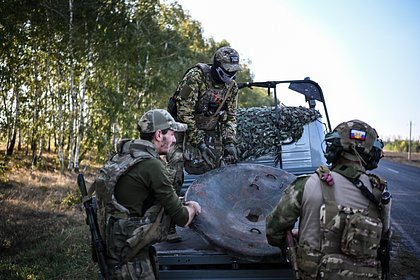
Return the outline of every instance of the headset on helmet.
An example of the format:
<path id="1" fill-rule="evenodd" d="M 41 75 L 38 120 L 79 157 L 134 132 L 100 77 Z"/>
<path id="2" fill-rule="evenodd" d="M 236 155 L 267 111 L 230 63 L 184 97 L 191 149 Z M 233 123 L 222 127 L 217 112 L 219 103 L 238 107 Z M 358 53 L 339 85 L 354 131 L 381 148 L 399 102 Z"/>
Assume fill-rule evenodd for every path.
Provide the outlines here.
<path id="1" fill-rule="evenodd" d="M 335 163 L 343 154 L 343 152 L 349 153 L 355 155 L 359 154 L 363 160 L 363 164 L 367 170 L 371 170 L 377 168 L 378 162 L 383 156 L 382 150 L 383 146 L 382 140 L 379 139 L 376 130 L 364 122 L 359 120 L 353 120 L 341 123 L 331 132 L 325 135 L 326 149 L 325 156 L 327 160 L 327 163 Z"/>

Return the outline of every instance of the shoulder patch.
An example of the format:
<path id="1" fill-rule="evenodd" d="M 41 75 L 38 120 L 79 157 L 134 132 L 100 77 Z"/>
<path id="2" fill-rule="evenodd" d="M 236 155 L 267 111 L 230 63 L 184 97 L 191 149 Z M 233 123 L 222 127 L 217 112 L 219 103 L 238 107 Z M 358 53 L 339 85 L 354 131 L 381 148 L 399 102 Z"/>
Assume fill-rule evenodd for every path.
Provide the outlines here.
<path id="1" fill-rule="evenodd" d="M 193 91 L 191 87 L 188 85 L 184 85 L 180 91 L 179 96 L 183 99 L 187 99 L 192 91 Z"/>

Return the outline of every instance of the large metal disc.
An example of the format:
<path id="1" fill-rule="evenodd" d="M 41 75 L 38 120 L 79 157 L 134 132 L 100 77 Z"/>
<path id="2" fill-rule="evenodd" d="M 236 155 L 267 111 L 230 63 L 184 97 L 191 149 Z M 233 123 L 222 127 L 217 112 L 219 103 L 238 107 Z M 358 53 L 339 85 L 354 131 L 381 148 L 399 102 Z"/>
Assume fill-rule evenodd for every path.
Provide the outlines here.
<path id="1" fill-rule="evenodd" d="M 195 200 L 202 206 L 202 212 L 194 221 L 194 229 L 207 240 L 228 254 L 251 261 L 260 261 L 280 256 L 280 250 L 268 244 L 266 239 L 265 220 L 267 216 L 277 204 L 285 187 L 297 177 L 281 169 L 257 164 L 238 164 L 236 165 L 228 165 L 208 172 L 200 176 L 191 185 L 186 193 L 186 200 Z"/>

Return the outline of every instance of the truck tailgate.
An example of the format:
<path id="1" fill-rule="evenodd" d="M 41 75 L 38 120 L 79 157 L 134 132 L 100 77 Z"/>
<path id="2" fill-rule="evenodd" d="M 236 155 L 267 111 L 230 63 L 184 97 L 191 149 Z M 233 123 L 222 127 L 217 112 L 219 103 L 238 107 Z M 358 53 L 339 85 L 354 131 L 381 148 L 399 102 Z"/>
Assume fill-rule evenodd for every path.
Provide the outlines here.
<path id="1" fill-rule="evenodd" d="M 180 243 L 173 243 L 163 242 L 155 245 L 159 260 L 160 272 L 160 279 L 258 279 L 293 279 L 293 274 L 288 263 L 282 263 L 281 258 L 267 262 L 252 262 L 238 259 L 225 253 L 220 251 L 193 230 L 177 227 L 177 233 L 181 235 L 183 239 Z"/>

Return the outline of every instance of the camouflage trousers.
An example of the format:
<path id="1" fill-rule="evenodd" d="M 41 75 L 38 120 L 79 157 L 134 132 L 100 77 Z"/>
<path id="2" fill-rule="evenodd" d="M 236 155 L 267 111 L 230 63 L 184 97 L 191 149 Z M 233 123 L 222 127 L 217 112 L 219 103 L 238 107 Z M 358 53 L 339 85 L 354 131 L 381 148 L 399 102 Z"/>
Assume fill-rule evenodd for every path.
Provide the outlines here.
<path id="1" fill-rule="evenodd" d="M 354 280 L 372 279 L 381 280 L 381 269 L 380 262 L 375 259 L 358 259 L 347 256 L 343 254 L 337 253 L 323 255 L 319 250 L 314 250 L 307 245 L 303 244 L 298 246 L 297 255 L 297 259 L 300 279 L 305 280 L 326 279 L 331 280 L 338 279 L 343 280 L 350 279 Z"/>
<path id="2" fill-rule="evenodd" d="M 122 280 L 127 280 L 142 279 L 153 280 L 158 279 L 158 272 L 159 266 L 155 248 L 149 244 L 141 249 L 134 257 L 125 261 L 127 257 L 131 252 L 132 248 L 127 240 L 127 236 L 133 236 L 133 232 L 139 229 L 139 227 L 136 228 L 136 222 L 132 222 L 128 220 L 121 219 L 113 222 L 111 225 L 112 228 L 109 233 L 113 233 L 108 236 L 108 258 L 107 262 L 110 269 L 111 279 Z M 160 235 L 160 233 L 156 233 L 156 236 Z M 161 238 L 156 237 L 157 240 Z"/>
<path id="3" fill-rule="evenodd" d="M 158 279 L 158 267 L 156 252 L 153 246 L 148 247 L 143 250 L 131 261 L 126 263 L 117 269 L 111 268 L 111 279 L 120 280 L 136 280 L 140 279 L 145 280 L 154 280 Z"/>
<path id="4" fill-rule="evenodd" d="M 212 169 L 204 160 L 201 155 L 201 153 L 198 148 L 192 146 L 188 141 L 184 141 L 184 137 L 183 133 L 176 133 L 177 142 L 171 149 L 166 157 L 168 164 L 168 169 L 173 179 L 174 187 L 178 194 L 181 188 L 184 178 L 184 168 L 190 174 L 202 174 Z M 217 167 L 219 167 L 223 149 L 219 133 L 216 131 L 208 131 L 206 134 L 205 143 L 215 155 L 215 161 L 211 163 Z"/>
<path id="5" fill-rule="evenodd" d="M 151 245 L 166 240 L 169 227 L 171 220 L 169 216 L 164 213 L 164 209 L 159 205 L 154 205 L 147 210 L 143 217 L 121 218 L 110 217 L 107 227 L 106 243 L 107 245 L 107 262 L 111 272 L 112 279 L 157 279 L 159 266 L 155 248 Z"/>
<path id="6" fill-rule="evenodd" d="M 166 157 L 167 161 L 167 169 L 171 177 L 171 181 L 173 182 L 173 186 L 178 196 L 180 195 L 181 188 L 184 180 L 184 162 L 185 162 L 183 154 L 183 144 L 178 144 L 178 143 L 173 146 L 169 152 Z"/>

